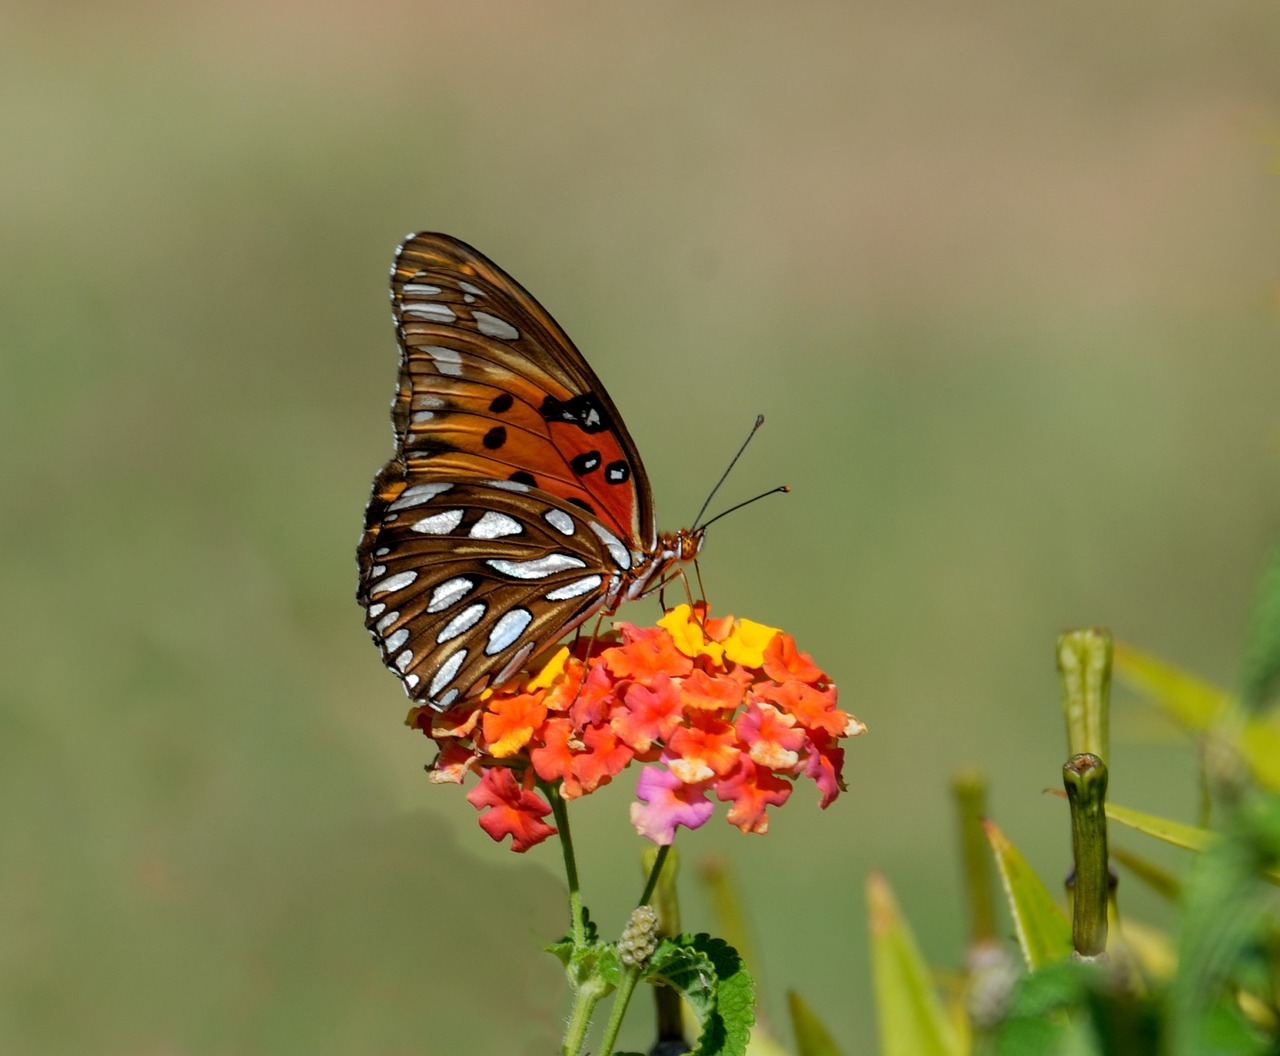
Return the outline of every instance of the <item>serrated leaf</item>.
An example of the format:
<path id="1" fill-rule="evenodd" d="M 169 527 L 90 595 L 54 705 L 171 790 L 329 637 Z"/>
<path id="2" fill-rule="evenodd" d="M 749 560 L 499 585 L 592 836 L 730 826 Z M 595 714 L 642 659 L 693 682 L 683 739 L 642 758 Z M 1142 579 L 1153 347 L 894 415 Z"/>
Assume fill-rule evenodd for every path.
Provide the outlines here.
<path id="1" fill-rule="evenodd" d="M 702 1028 L 691 1056 L 744 1056 L 754 1021 L 754 985 L 737 951 L 722 941 L 702 933 L 663 940 L 654 954 L 643 977 L 649 981 L 673 987 L 682 994 Z"/>
<path id="2" fill-rule="evenodd" d="M 789 991 L 787 996 L 790 1015 L 797 1047 L 798 1056 L 842 1056 L 841 1050 L 824 1024 L 805 1000 L 796 991 Z"/>
<path id="3" fill-rule="evenodd" d="M 920 953 L 910 929 L 902 917 L 887 881 L 878 872 L 868 875 L 866 890 L 878 1021 L 882 1056 L 959 1056 L 960 1048 L 932 982 L 931 974 Z"/>
<path id="4" fill-rule="evenodd" d="M 995 858 L 1025 964 L 1031 972 L 1066 958 L 1073 952 L 1071 925 L 1049 891 L 1021 854 L 994 823 L 988 820 L 983 824 Z"/>

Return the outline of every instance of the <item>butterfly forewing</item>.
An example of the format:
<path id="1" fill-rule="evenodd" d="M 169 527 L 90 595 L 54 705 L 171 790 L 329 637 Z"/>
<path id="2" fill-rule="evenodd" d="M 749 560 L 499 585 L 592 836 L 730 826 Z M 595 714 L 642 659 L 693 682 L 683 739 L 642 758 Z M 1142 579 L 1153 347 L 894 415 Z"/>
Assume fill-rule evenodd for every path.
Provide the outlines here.
<path id="1" fill-rule="evenodd" d="M 366 607 L 366 625 L 411 697 L 442 710 L 510 677 L 531 656 L 597 611 L 645 589 L 659 545 L 645 470 L 613 403 L 590 367 L 548 313 L 517 283 L 475 250 L 443 234 L 412 235 L 398 250 L 391 277 L 393 314 L 401 349 L 399 386 L 392 409 L 397 451 L 375 480 L 358 554 L 360 603 Z"/>
<path id="2" fill-rule="evenodd" d="M 472 248 L 444 235 L 422 234 L 410 238 L 400 247 L 392 273 L 392 302 L 401 348 L 401 380 L 393 412 L 399 446 L 412 472 L 519 481 L 548 492 L 594 513 L 616 533 L 650 549 L 656 537 L 648 482 L 641 461 L 611 399 L 587 363 L 553 319 L 517 282 Z"/>

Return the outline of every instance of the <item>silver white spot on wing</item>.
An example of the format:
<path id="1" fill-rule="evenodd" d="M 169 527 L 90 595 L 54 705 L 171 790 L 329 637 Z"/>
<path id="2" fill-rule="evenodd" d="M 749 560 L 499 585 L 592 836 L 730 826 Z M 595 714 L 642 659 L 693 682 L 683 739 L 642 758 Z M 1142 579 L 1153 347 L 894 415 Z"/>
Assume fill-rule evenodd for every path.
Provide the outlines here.
<path id="1" fill-rule="evenodd" d="M 456 687 L 449 690 L 435 702 L 433 706 L 438 710 L 443 710 L 449 707 L 459 695 L 460 691 Z"/>
<path id="2" fill-rule="evenodd" d="M 387 652 L 392 653 L 400 649 L 408 640 L 409 636 L 409 632 L 408 628 L 401 628 L 385 640 L 384 646 Z"/>
<path id="3" fill-rule="evenodd" d="M 397 510 L 424 504 L 453 487 L 452 483 L 426 483 L 412 486 L 405 489 L 388 507 L 389 511 Z"/>
<path id="4" fill-rule="evenodd" d="M 506 321 L 489 313 L 473 310 L 472 315 L 479 331 L 486 336 L 509 341 L 518 339 L 520 335 L 518 329 Z"/>
<path id="5" fill-rule="evenodd" d="M 419 346 L 421 350 L 429 354 L 433 360 L 439 373 L 450 376 L 459 377 L 463 375 L 463 370 L 461 353 L 455 349 L 432 345 L 433 346 Z"/>
<path id="6" fill-rule="evenodd" d="M 374 552 L 374 556 L 379 558 L 384 557 L 390 553 L 390 547 L 379 547 Z"/>
<path id="7" fill-rule="evenodd" d="M 515 642 L 533 620 L 533 615 L 529 610 L 522 608 L 513 608 L 505 613 L 496 623 L 490 632 L 484 651 L 486 655 L 497 655 Z"/>
<path id="8" fill-rule="evenodd" d="M 441 583 L 434 589 L 427 607 L 428 613 L 435 613 L 447 609 L 475 588 L 475 582 L 465 577 L 455 577 Z"/>
<path id="9" fill-rule="evenodd" d="M 396 622 L 400 615 L 399 611 L 393 611 L 380 618 L 375 625 L 375 629 L 379 635 L 385 634 L 390 627 Z M 392 646 L 388 643 L 387 647 L 388 651 L 393 651 L 399 646 Z M 380 610 L 386 606 L 379 606 Z"/>
<path id="10" fill-rule="evenodd" d="M 543 517 L 549 524 L 565 536 L 573 536 L 575 528 L 573 518 L 563 510 L 552 508 L 543 513 Z"/>
<path id="11" fill-rule="evenodd" d="M 510 516 L 494 511 L 487 511 L 472 527 L 468 533 L 471 538 L 482 539 L 493 539 L 522 534 L 523 528 L 520 523 Z"/>
<path id="12" fill-rule="evenodd" d="M 484 483 L 490 486 L 503 490 L 521 493 L 526 493 L 531 490 L 530 486 L 518 481 L 508 480 L 491 480 Z"/>
<path id="13" fill-rule="evenodd" d="M 370 618 L 378 618 L 386 609 L 385 603 L 378 602 L 369 606 L 367 611 Z"/>
<path id="14" fill-rule="evenodd" d="M 601 575 L 591 575 L 577 580 L 549 592 L 545 596 L 546 600 L 555 601 L 567 600 L 578 597 L 598 588 L 603 581 Z"/>
<path id="15" fill-rule="evenodd" d="M 536 643 L 530 642 L 523 645 L 494 678 L 493 685 L 498 686 L 508 680 L 522 667 L 534 650 Z"/>
<path id="16" fill-rule="evenodd" d="M 617 565 L 624 570 L 628 570 L 633 566 L 630 553 L 620 540 L 607 529 L 597 521 L 592 520 L 587 522 L 590 528 L 600 539 Z"/>
<path id="17" fill-rule="evenodd" d="M 412 662 L 414 655 L 412 649 L 406 649 L 397 656 L 394 662 L 396 667 L 401 673 L 405 672 Z"/>
<path id="18" fill-rule="evenodd" d="M 400 310 L 402 316 L 411 316 L 432 321 L 451 323 L 455 321 L 457 317 L 455 312 L 448 305 L 432 302 L 424 303 L 402 303 Z"/>
<path id="19" fill-rule="evenodd" d="M 402 288 L 403 295 L 411 296 L 421 296 L 428 297 L 440 294 L 443 289 L 439 286 L 421 283 L 406 283 Z"/>
<path id="20" fill-rule="evenodd" d="M 422 424 L 429 421 L 435 417 L 435 412 L 431 411 L 417 411 L 412 413 L 411 420 L 412 424 Z"/>
<path id="21" fill-rule="evenodd" d="M 371 578 L 378 578 L 385 574 L 386 570 L 386 566 L 382 564 L 376 564 L 371 568 L 369 573 Z"/>
<path id="22" fill-rule="evenodd" d="M 392 575 L 372 585 L 370 595 L 390 592 L 402 589 L 410 585 L 416 580 L 418 573 L 411 570 Z"/>
<path id="23" fill-rule="evenodd" d="M 424 534 L 439 535 L 445 535 L 453 531 L 462 521 L 464 514 L 463 509 L 453 509 L 423 518 L 411 525 L 411 530 Z"/>
<path id="24" fill-rule="evenodd" d="M 460 635 L 472 627 L 484 617 L 488 607 L 483 603 L 476 603 L 467 607 L 445 625 L 437 635 L 437 644 L 442 644 Z"/>
<path id="25" fill-rule="evenodd" d="M 541 558 L 525 561 L 518 561 L 506 559 L 491 559 L 486 562 L 490 567 L 503 574 L 520 579 L 541 579 L 556 573 L 572 569 L 586 567 L 586 563 L 573 555 L 558 553 L 553 553 Z"/>
<path id="26" fill-rule="evenodd" d="M 469 294 L 475 297 L 479 297 L 483 295 L 483 291 L 478 287 L 464 280 L 458 280 L 458 284 L 460 288 L 465 294 Z"/>
<path id="27" fill-rule="evenodd" d="M 429 688 L 429 695 L 433 700 L 439 698 L 440 694 L 456 675 L 466 660 L 468 653 L 467 649 L 460 649 L 449 657 L 438 670 L 432 679 Z"/>
<path id="28" fill-rule="evenodd" d="M 406 686 L 410 689 L 416 688 L 420 680 L 419 676 L 415 674 L 405 674 L 403 680 Z"/>

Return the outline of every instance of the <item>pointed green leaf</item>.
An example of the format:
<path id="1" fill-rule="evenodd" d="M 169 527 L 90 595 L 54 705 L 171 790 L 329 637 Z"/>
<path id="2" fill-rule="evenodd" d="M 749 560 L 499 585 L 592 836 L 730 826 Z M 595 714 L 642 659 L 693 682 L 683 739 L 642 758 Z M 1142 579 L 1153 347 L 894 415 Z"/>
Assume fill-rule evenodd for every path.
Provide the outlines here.
<path id="1" fill-rule="evenodd" d="M 1025 964 L 1032 971 L 1067 958 L 1072 952 L 1071 925 L 1063 911 L 1055 902 L 1051 894 L 1020 853 L 994 823 L 988 820 L 984 825 L 993 851 Z"/>
<path id="2" fill-rule="evenodd" d="M 1171 902 L 1176 902 L 1181 892 L 1181 883 L 1171 872 L 1146 858 L 1122 847 L 1112 846 L 1110 853 L 1113 861 L 1117 862 L 1159 895 Z"/>
<path id="3" fill-rule="evenodd" d="M 911 931 L 903 919 L 886 880 L 877 872 L 868 876 L 866 887 L 875 988 L 882 1056 L 958 1056 L 961 1049 L 934 988 L 929 970 L 920 954 Z"/>
<path id="4" fill-rule="evenodd" d="M 754 985 L 739 955 L 727 943 L 704 934 L 662 940 L 647 967 L 644 978 L 657 984 L 671 986 L 682 994 L 703 1029 L 690 1056 L 744 1056 L 754 1021 Z"/>
<path id="5" fill-rule="evenodd" d="M 1143 813 L 1115 804 L 1108 803 L 1106 810 L 1109 819 L 1178 847 L 1202 853 L 1214 847 L 1220 838 L 1219 834 L 1209 830 Z M 1263 873 L 1264 879 L 1273 884 L 1280 884 L 1280 870 L 1270 869 Z"/>
<path id="6" fill-rule="evenodd" d="M 1208 731 L 1230 705 L 1232 699 L 1226 691 L 1157 658 L 1123 643 L 1115 643 L 1113 658 L 1113 673 L 1116 678 L 1140 694 L 1151 699 L 1184 728 L 1197 732 Z"/>
<path id="7" fill-rule="evenodd" d="M 1228 737 L 1248 763 L 1257 780 L 1274 791 L 1280 791 L 1280 729 L 1265 716 L 1225 722 L 1236 702 L 1226 691 L 1154 657 L 1122 644 L 1116 644 L 1114 658 L 1114 676 L 1135 691 L 1149 698 L 1185 729 L 1197 733 L 1213 731 L 1216 735 Z M 1262 671 L 1269 659 L 1250 660 L 1257 668 L 1248 678 L 1255 680 L 1254 693 L 1274 691 L 1274 676 Z M 1242 732 L 1231 734 L 1238 726 Z"/>
<path id="8" fill-rule="evenodd" d="M 1215 834 L 1205 829 L 1138 811 L 1109 802 L 1106 807 L 1107 817 L 1111 820 L 1175 846 L 1199 852 L 1206 851 L 1215 839 Z"/>
<path id="9" fill-rule="evenodd" d="M 819 1018 L 808 1003 L 796 991 L 789 991 L 787 996 L 790 1014 L 797 1046 L 798 1056 L 842 1056 L 842 1052 L 823 1022 Z"/>

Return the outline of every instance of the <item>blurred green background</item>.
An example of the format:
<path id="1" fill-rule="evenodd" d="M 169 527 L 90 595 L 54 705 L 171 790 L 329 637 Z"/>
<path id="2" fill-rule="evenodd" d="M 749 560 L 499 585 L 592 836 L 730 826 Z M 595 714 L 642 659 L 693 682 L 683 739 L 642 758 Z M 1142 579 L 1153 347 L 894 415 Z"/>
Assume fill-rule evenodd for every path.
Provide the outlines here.
<path id="1" fill-rule="evenodd" d="M 407 702 L 361 628 L 353 556 L 370 478 L 389 453 L 396 352 L 385 300 L 392 248 L 409 229 L 440 229 L 470 241 L 528 285 L 576 340 L 610 388 L 647 462 L 664 528 L 688 522 L 757 411 L 770 419 L 722 497 L 725 504 L 785 480 L 794 490 L 715 526 L 701 565 L 713 607 L 787 628 L 840 683 L 843 704 L 871 726 L 848 754 L 849 793 L 821 815 L 808 788 L 778 812 L 766 838 L 745 838 L 719 820 L 685 840 L 687 927 L 713 928 L 691 866 L 709 853 L 728 859 L 752 910 L 768 1009 L 797 986 L 855 1052 L 873 1038 L 861 888 L 868 869 L 885 869 L 935 961 L 954 964 L 964 938 L 947 783 L 955 767 L 981 763 L 994 774 L 992 813 L 1048 878 L 1069 861 L 1064 807 L 1040 789 L 1056 784 L 1064 750 L 1052 645 L 1061 628 L 1091 623 L 1230 685 L 1254 577 L 1280 522 L 1277 163 L 1280 152 L 1280 14 L 1272 4 L 1154 3 L 461 4 L 266 0 L 255 4 L 9 4 L 0 9 L 0 339 L 5 647 L 0 765 L 0 1050 L 7 1054 L 355 1054 L 552 1051 L 563 1011 L 559 968 L 536 948 L 565 926 L 556 848 L 517 857 L 487 840 L 458 789 L 428 786 L 421 769 L 434 753 L 401 725 Z M 1131 806 L 1191 816 L 1190 751 L 1158 720 L 1121 696 L 1114 723 L 1113 796 Z M 616 930 L 638 889 L 638 840 L 625 821 L 631 775 L 575 811 L 585 894 L 605 930 Z M 1125 906 L 1162 920 L 1130 880 Z"/>

